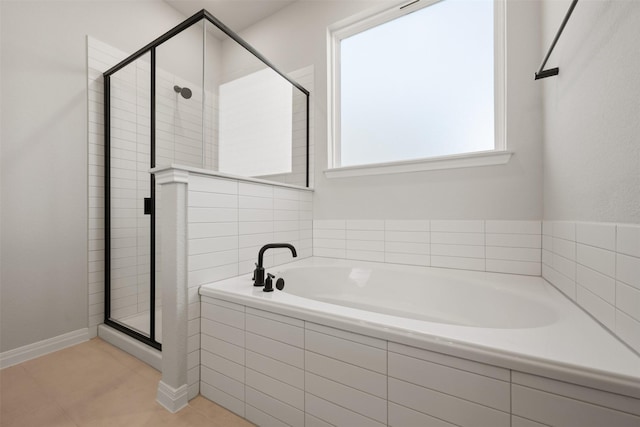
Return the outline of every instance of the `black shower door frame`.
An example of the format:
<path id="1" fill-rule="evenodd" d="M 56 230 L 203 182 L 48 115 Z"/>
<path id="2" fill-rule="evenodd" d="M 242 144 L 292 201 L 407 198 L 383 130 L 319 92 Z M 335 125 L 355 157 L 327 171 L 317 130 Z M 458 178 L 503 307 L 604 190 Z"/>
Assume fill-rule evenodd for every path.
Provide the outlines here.
<path id="1" fill-rule="evenodd" d="M 162 344 L 155 339 L 156 327 L 155 322 L 156 276 L 155 272 L 156 262 L 155 256 L 156 242 L 155 233 L 156 229 L 155 188 L 155 175 L 150 172 L 150 198 L 144 200 L 144 213 L 150 215 L 150 238 L 149 243 L 150 247 L 149 284 L 149 310 L 150 316 L 149 337 L 111 318 L 111 188 L 110 184 L 111 178 L 111 161 L 110 154 L 111 150 L 110 115 L 110 76 L 131 62 L 129 62 L 108 74 L 104 73 L 105 142 L 104 146 L 105 164 L 105 185 L 104 189 L 105 199 L 105 289 L 104 296 L 105 300 L 104 323 L 109 326 L 158 350 L 162 350 Z M 151 57 L 150 76 L 151 89 L 150 94 L 150 168 L 154 168 L 156 164 L 155 123 L 156 114 L 155 109 L 155 70 L 156 50 L 153 46 L 150 50 Z"/>
<path id="2" fill-rule="evenodd" d="M 205 9 L 198 12 L 166 33 L 103 73 L 104 87 L 104 157 L 105 168 L 104 172 L 105 224 L 104 234 L 105 244 L 105 290 L 104 323 L 109 326 L 158 350 L 162 350 L 162 344 L 155 339 L 155 287 L 156 279 L 155 268 L 156 264 L 155 255 L 156 240 L 155 235 L 156 226 L 155 191 L 155 175 L 150 172 L 150 200 L 145 202 L 145 213 L 150 215 L 150 332 L 147 336 L 111 318 L 111 197 L 110 175 L 111 129 L 110 76 L 144 55 L 150 53 L 151 84 L 150 91 L 150 168 L 154 168 L 156 164 L 156 128 L 155 124 L 156 116 L 156 48 L 162 44 L 198 22 L 205 20 L 211 23 L 306 95 L 306 187 L 309 187 L 309 91 L 282 72 L 239 36 Z"/>

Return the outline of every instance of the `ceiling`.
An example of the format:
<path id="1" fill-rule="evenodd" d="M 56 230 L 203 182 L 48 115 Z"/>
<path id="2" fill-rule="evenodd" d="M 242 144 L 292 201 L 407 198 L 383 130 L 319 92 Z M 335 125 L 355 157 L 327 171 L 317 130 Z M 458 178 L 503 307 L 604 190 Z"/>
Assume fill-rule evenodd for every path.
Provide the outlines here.
<path id="1" fill-rule="evenodd" d="M 239 32 L 245 29 L 259 21 L 275 13 L 281 9 L 295 2 L 297 0 L 163 0 L 168 4 L 183 14 L 188 17 L 204 8 L 230 28 L 233 32 Z"/>

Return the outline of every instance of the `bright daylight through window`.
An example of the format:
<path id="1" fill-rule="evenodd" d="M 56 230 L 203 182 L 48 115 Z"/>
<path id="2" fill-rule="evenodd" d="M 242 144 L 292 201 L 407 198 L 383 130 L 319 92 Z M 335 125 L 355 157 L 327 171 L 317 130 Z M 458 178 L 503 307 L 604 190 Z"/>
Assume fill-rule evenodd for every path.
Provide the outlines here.
<path id="1" fill-rule="evenodd" d="M 493 150 L 500 147 L 496 145 L 494 87 L 494 0 L 444 0 L 437 2 L 422 0 L 404 9 L 397 8 L 364 24 L 360 22 L 335 32 L 334 85 L 334 167 L 384 163 Z"/>

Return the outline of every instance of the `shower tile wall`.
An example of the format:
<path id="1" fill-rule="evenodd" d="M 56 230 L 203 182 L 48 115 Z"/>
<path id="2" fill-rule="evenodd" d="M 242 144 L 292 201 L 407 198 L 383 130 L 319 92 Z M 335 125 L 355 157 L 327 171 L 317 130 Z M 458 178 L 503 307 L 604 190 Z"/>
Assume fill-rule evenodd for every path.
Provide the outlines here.
<path id="1" fill-rule="evenodd" d="M 250 273 L 255 267 L 259 250 L 265 243 L 288 242 L 296 247 L 299 259 L 312 256 L 312 192 L 308 191 L 209 176 L 190 174 L 188 189 L 188 277 L 189 299 L 188 330 L 188 371 L 189 399 L 199 392 L 200 346 L 200 300 L 198 289 L 201 284 Z M 265 253 L 264 262 L 266 266 L 285 263 L 292 260 L 289 250 L 275 249 Z"/>
<path id="2" fill-rule="evenodd" d="M 137 239 L 148 242 L 148 217 L 141 217 L 142 199 L 149 194 L 149 144 L 134 144 L 138 141 L 150 141 L 149 64 L 141 59 L 112 78 L 113 86 L 128 84 L 132 91 L 114 102 L 112 165 L 120 171 L 122 176 L 113 175 L 114 180 L 119 177 L 117 185 L 112 185 L 112 195 L 120 200 L 112 205 L 112 216 L 132 226 L 112 231 L 122 239 L 112 247 L 112 258 L 130 256 L 134 263 L 129 265 L 114 263 L 113 276 L 118 283 L 113 286 L 112 317 L 117 318 L 148 311 L 149 291 L 149 262 L 148 245 L 142 245 L 147 251 L 137 248 Z M 102 323 L 104 316 L 104 136 L 103 81 L 102 73 L 126 57 L 125 53 L 88 36 L 88 75 L 89 213 L 89 327 Z M 207 120 L 203 128 L 201 91 L 193 84 L 162 70 L 157 70 L 157 146 L 156 161 L 158 165 L 176 163 L 202 167 L 202 131 L 209 137 L 217 135 L 215 119 Z M 217 141 L 210 139 L 205 156 L 205 166 L 216 165 Z M 192 88 L 193 96 L 189 101 L 179 98 L 173 89 L 174 84 Z M 215 113 L 216 97 L 207 92 L 205 110 L 207 117 L 218 117 Z M 119 148 L 118 142 L 136 146 L 135 151 Z M 162 254 L 157 253 L 159 261 Z"/>
<path id="3" fill-rule="evenodd" d="M 292 156 L 292 169 L 291 173 L 266 176 L 260 177 L 268 180 L 301 186 L 306 185 L 306 139 L 307 137 L 305 124 L 306 122 L 306 98 L 298 90 L 293 90 Z M 309 186 L 313 188 L 314 166 L 314 142 L 313 138 L 314 132 L 314 112 L 313 108 L 314 78 L 314 66 L 309 66 L 287 74 L 310 92 L 309 113 L 309 156 L 310 160 L 309 165 Z"/>
<path id="4" fill-rule="evenodd" d="M 89 111 L 88 124 L 89 202 L 89 272 L 88 283 L 89 305 L 89 326 L 95 326 L 103 322 L 104 314 L 104 164 L 104 132 L 103 83 L 102 72 L 125 57 L 124 53 L 115 50 L 109 46 L 88 36 L 87 40 L 88 50 L 88 107 Z"/>
<path id="5" fill-rule="evenodd" d="M 203 124 L 203 103 L 201 90 L 195 85 L 165 71 L 158 69 L 156 73 L 157 92 L 156 127 L 156 165 L 168 165 L 174 163 L 189 166 L 209 168 L 217 164 L 217 141 L 213 135 L 217 135 L 217 95 L 209 92 L 205 96 L 205 119 Z M 189 87 L 192 91 L 192 97 L 188 100 L 183 98 L 174 91 L 175 84 L 181 87 Z M 203 157 L 202 137 L 203 132 L 209 137 L 205 145 L 204 162 Z"/>
<path id="6" fill-rule="evenodd" d="M 120 319 L 136 314 L 145 301 L 148 305 L 148 289 L 149 277 L 148 266 L 150 261 L 148 245 L 140 245 L 141 242 L 149 241 L 149 219 L 144 216 L 138 201 L 149 196 L 149 177 L 145 170 L 148 166 L 149 146 L 149 92 L 148 81 L 140 80 L 139 66 L 143 63 L 139 61 L 125 68 L 112 77 L 111 97 L 112 113 L 111 178 L 111 204 L 112 208 L 111 223 L 112 246 L 111 267 L 112 284 L 111 289 L 112 317 Z"/>
<path id="7" fill-rule="evenodd" d="M 541 275 L 541 221 L 497 221 L 483 220 L 461 221 L 437 220 L 314 220 L 313 225 L 313 247 L 315 256 L 437 267 L 531 275 Z"/>
<path id="8" fill-rule="evenodd" d="M 542 276 L 550 282 L 633 348 L 640 352 L 640 225 L 598 223 L 543 221 L 543 261 Z"/>

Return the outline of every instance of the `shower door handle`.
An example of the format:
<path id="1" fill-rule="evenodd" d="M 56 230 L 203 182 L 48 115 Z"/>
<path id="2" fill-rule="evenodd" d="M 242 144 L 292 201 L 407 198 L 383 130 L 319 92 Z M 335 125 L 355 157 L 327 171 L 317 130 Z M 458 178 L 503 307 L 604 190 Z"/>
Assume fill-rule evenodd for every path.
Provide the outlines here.
<path id="1" fill-rule="evenodd" d="M 144 215 L 151 215 L 153 212 L 153 199 L 151 198 L 144 198 Z"/>

